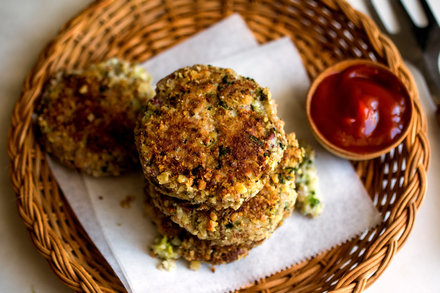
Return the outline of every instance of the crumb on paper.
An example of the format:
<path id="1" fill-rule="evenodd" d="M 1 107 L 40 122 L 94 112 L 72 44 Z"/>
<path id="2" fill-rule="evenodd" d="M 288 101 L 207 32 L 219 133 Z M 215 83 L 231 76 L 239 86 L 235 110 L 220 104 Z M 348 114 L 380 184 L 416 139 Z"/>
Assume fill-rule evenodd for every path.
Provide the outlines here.
<path id="1" fill-rule="evenodd" d="M 135 200 L 135 196 L 133 195 L 127 195 L 124 199 L 120 201 L 120 206 L 123 208 L 130 208 L 131 204 L 131 202 Z"/>
<path id="2" fill-rule="evenodd" d="M 211 266 L 210 269 L 212 273 L 215 273 L 216 272 L 216 268 L 213 266 Z"/>
<path id="3" fill-rule="evenodd" d="M 317 171 L 315 165 L 315 151 L 308 145 L 302 145 L 305 151 L 304 158 L 296 172 L 296 176 L 295 180 L 297 192 L 298 194 L 296 208 L 302 214 L 312 218 L 316 218 L 322 213 L 323 209 L 323 205 L 322 200 L 318 191 L 318 176 Z"/>
<path id="4" fill-rule="evenodd" d="M 177 266 L 176 267 L 176 263 L 174 259 L 165 259 L 167 260 L 162 260 L 161 263 L 158 264 L 158 268 L 164 270 L 168 271 L 169 272 L 175 271 Z"/>
<path id="5" fill-rule="evenodd" d="M 194 271 L 196 271 L 200 270 L 201 266 L 201 262 L 197 261 L 191 261 L 189 264 L 189 268 Z"/>
<path id="6" fill-rule="evenodd" d="M 176 268 L 176 264 L 175 260 L 181 257 L 177 250 L 173 244 L 173 240 L 169 241 L 168 237 L 164 236 L 157 236 L 154 241 L 154 244 L 150 246 L 151 256 L 158 258 L 160 262 L 157 267 L 164 270 L 169 271 L 174 271 Z"/>

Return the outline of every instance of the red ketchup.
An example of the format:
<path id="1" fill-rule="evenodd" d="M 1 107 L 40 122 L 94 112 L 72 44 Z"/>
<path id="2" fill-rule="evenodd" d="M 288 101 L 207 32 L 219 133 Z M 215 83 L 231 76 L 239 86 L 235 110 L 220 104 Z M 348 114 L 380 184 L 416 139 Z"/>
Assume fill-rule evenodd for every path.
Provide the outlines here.
<path id="1" fill-rule="evenodd" d="M 310 107 L 311 117 L 320 133 L 333 144 L 345 150 L 361 154 L 378 151 L 394 143 L 405 130 L 410 122 L 411 116 L 410 98 L 402 83 L 393 74 L 382 68 L 366 64 L 357 64 L 328 76 L 321 81 L 312 97 Z"/>

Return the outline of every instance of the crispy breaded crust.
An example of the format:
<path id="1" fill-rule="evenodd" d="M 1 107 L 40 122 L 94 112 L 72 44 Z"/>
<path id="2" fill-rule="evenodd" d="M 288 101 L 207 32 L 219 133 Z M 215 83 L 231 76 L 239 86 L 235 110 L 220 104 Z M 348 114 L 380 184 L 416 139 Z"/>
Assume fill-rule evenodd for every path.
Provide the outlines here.
<path id="1" fill-rule="evenodd" d="M 94 176 L 115 175 L 138 166 L 138 157 L 134 142 L 133 131 L 139 113 L 154 93 L 151 87 L 151 78 L 147 72 L 137 65 L 133 67 L 125 62 L 121 62 L 116 59 L 111 59 L 107 61 L 93 65 L 83 70 L 60 72 L 48 82 L 36 111 L 38 116 L 37 121 L 39 128 L 39 140 L 47 152 L 67 166 Z"/>
<path id="2" fill-rule="evenodd" d="M 290 214 L 294 207 L 297 194 L 295 188 L 295 178 L 294 171 L 302 161 L 303 151 L 299 146 L 294 134 L 292 133 L 288 135 L 288 145 L 281 162 L 274 172 L 270 175 L 270 179 L 256 196 L 244 202 L 238 210 L 230 208 L 218 210 L 202 205 L 194 205 L 182 200 L 167 196 L 160 193 L 151 185 L 146 190 L 154 205 L 174 222 L 200 239 L 210 240 L 214 243 L 222 245 L 230 245 L 240 243 L 249 243 L 262 240 L 269 237 L 283 219 L 286 214 Z"/>
<path id="3" fill-rule="evenodd" d="M 204 203 L 218 209 L 229 207 L 238 208 L 242 202 L 258 193 L 264 185 L 267 175 L 276 167 L 282 156 L 286 143 L 282 120 L 278 118 L 268 90 L 259 86 L 254 80 L 239 76 L 233 70 L 201 65 L 198 65 L 177 70 L 157 83 L 156 96 L 148 105 L 146 113 L 140 120 L 136 129 L 136 141 L 145 177 L 159 188 L 163 193 L 195 203 Z"/>
<path id="4" fill-rule="evenodd" d="M 151 218 L 153 222 L 157 227 L 159 233 L 171 239 L 177 237 L 180 241 L 180 245 L 176 248 L 179 255 L 180 255 L 189 261 L 199 261 L 209 263 L 215 265 L 229 263 L 244 257 L 248 254 L 249 250 L 255 246 L 261 243 L 261 241 L 252 243 L 222 246 L 214 244 L 212 241 L 205 240 L 201 240 L 189 233 L 172 222 L 153 205 L 147 195 L 146 200 L 145 209 L 147 213 Z"/>

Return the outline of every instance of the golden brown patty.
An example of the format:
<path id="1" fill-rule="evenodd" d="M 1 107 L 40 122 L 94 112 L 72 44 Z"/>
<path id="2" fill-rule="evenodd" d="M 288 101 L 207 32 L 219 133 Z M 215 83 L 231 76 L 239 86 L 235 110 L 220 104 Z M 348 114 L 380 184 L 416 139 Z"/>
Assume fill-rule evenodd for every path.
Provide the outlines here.
<path id="1" fill-rule="evenodd" d="M 252 243 L 222 246 L 214 244 L 212 241 L 205 240 L 201 240 L 189 233 L 172 222 L 153 205 L 147 195 L 146 205 L 145 205 L 147 214 L 150 216 L 156 226 L 160 234 L 168 237 L 169 239 L 178 238 L 180 244 L 176 247 L 177 253 L 189 261 L 199 261 L 209 263 L 215 265 L 227 263 L 237 260 L 246 256 L 251 248 L 261 243 L 261 241 Z"/>
<path id="2" fill-rule="evenodd" d="M 259 241 L 269 237 L 286 215 L 292 213 L 297 195 L 295 188 L 295 178 L 294 171 L 302 160 L 303 150 L 298 145 L 295 134 L 291 133 L 287 136 L 288 145 L 281 162 L 258 194 L 252 198 L 244 202 L 238 210 L 230 208 L 218 210 L 201 205 L 193 205 L 185 201 L 163 195 L 150 185 L 147 191 L 154 205 L 163 213 L 180 226 L 201 239 L 205 239 L 221 245 L 227 245 Z"/>
<path id="3" fill-rule="evenodd" d="M 47 152 L 67 166 L 94 176 L 109 175 L 117 175 L 138 165 L 138 155 L 135 147 L 133 133 L 138 114 L 144 107 L 154 93 L 151 87 L 149 74 L 139 66 L 132 66 L 125 62 L 121 62 L 116 59 L 111 59 L 105 62 L 93 65 L 83 70 L 60 72 L 52 79 L 47 84 L 36 112 L 38 116 L 37 121 L 40 132 L 39 140 Z"/>
<path id="4" fill-rule="evenodd" d="M 136 141 L 145 177 L 159 188 L 163 193 L 195 203 L 204 203 L 219 209 L 227 207 L 238 208 L 242 202 L 258 193 L 264 185 L 267 175 L 276 167 L 282 156 L 286 143 L 282 122 L 276 115 L 276 111 L 268 90 L 259 86 L 254 80 L 237 75 L 233 70 L 201 65 L 198 65 L 177 70 L 157 83 L 156 96 L 148 105 L 147 111 L 140 121 L 136 129 Z"/>

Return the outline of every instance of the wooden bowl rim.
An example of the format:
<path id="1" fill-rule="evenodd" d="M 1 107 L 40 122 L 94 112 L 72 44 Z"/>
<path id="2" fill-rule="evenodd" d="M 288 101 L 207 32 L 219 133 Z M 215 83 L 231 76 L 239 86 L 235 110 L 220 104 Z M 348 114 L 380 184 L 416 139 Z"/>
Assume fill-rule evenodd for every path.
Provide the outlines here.
<path id="1" fill-rule="evenodd" d="M 336 63 L 322 71 L 314 80 L 308 90 L 306 100 L 306 112 L 308 121 L 314 136 L 321 145 L 330 152 L 342 158 L 353 160 L 367 160 L 379 157 L 389 152 L 393 149 L 400 145 L 407 136 L 414 120 L 414 103 L 407 88 L 400 78 L 387 67 L 380 63 L 365 59 L 349 59 Z M 313 120 L 311 116 L 311 102 L 314 94 L 317 88 L 325 78 L 332 74 L 339 72 L 355 65 L 368 65 L 379 68 L 384 71 L 393 76 L 398 80 L 400 84 L 405 90 L 410 113 L 410 118 L 399 138 L 391 144 L 386 146 L 379 150 L 366 153 L 359 153 L 347 150 L 332 143 L 321 133 Z"/>

